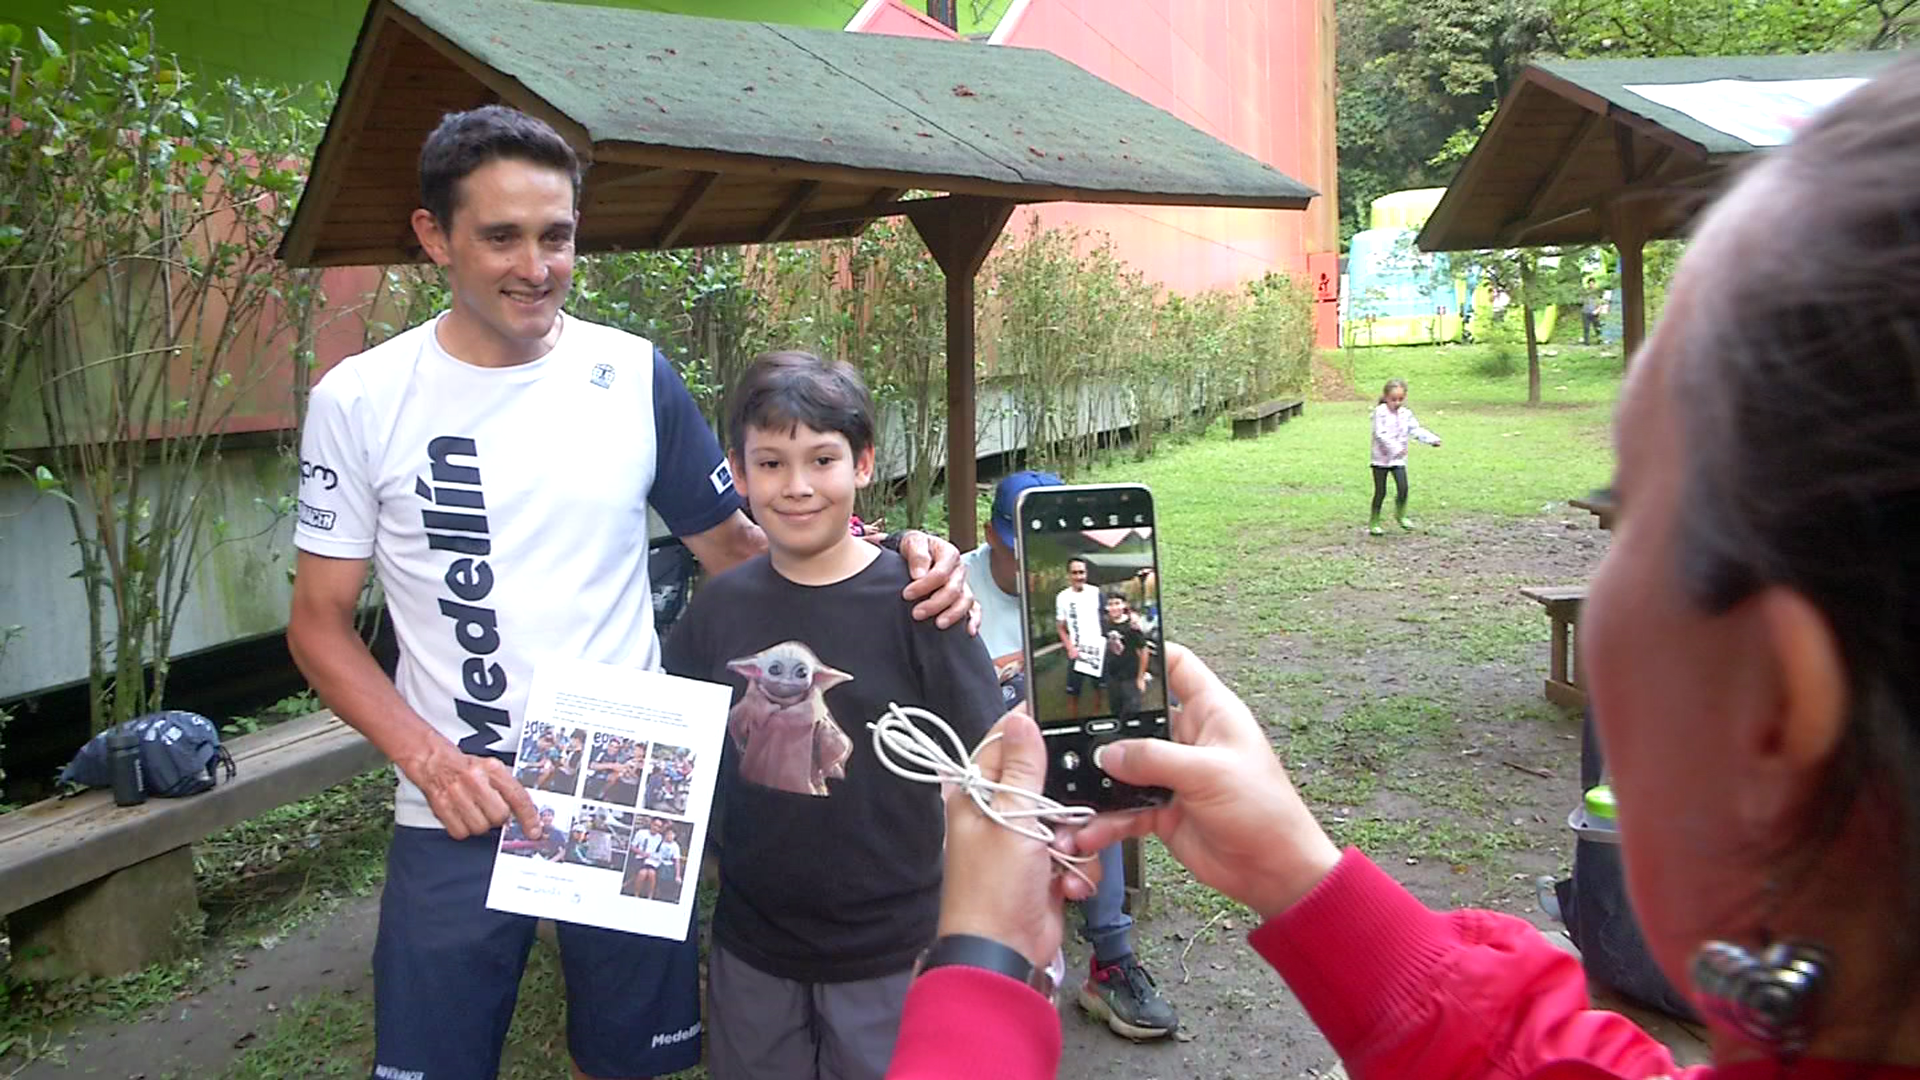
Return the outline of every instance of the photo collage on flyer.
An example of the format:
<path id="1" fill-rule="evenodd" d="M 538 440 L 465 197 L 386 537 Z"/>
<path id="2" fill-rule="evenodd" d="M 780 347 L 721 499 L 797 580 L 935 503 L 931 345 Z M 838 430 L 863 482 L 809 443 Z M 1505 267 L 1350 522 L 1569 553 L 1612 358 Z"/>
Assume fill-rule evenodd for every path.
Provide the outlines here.
<path id="1" fill-rule="evenodd" d="M 619 895 L 641 903 L 678 904 L 682 897 L 696 831 L 688 812 L 697 761 L 694 749 L 573 722 L 558 724 L 530 720 L 523 729 L 515 774 L 531 796 L 544 824 L 540 837 L 531 839 L 516 821 L 508 824 L 499 847 L 502 855 L 582 867 L 617 877 Z"/>

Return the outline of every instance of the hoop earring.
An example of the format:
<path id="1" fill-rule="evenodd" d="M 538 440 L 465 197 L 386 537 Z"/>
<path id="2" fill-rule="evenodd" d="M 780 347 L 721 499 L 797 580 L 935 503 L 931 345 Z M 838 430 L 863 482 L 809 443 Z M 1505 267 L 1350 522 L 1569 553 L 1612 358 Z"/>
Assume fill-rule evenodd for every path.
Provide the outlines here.
<path id="1" fill-rule="evenodd" d="M 1803 941 L 1778 941 L 1767 946 L 1756 956 L 1740 945 L 1711 940 L 1700 947 L 1690 965 L 1691 982 L 1702 1011 L 1718 1019 L 1747 1038 L 1790 1060 L 1805 1052 L 1816 1026 L 1817 1014 L 1832 967 L 1831 954 L 1821 945 Z"/>

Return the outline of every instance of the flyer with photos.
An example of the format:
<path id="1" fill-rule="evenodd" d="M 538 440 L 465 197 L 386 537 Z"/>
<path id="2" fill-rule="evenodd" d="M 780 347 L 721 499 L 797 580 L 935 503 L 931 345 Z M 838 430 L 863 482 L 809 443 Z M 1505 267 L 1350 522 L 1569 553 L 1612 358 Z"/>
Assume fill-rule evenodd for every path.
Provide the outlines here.
<path id="1" fill-rule="evenodd" d="M 684 941 L 689 929 L 731 695 L 729 687 L 652 672 L 581 661 L 554 661 L 535 671 L 515 766 L 516 775 L 531 796 L 543 824 L 536 837 L 514 820 L 503 830 L 487 900 L 490 909 Z"/>

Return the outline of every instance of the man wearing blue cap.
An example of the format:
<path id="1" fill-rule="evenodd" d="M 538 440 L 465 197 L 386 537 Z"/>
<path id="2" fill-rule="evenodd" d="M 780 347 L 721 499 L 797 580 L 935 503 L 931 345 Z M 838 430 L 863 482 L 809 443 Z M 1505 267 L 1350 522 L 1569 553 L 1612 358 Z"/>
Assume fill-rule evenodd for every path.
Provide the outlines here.
<path id="1" fill-rule="evenodd" d="M 1131 942 L 1132 919 L 1124 912 L 1125 884 L 1120 844 L 1111 845 L 1100 854 L 1102 874 L 1097 893 L 1081 905 L 1085 922 L 1083 937 L 1093 946 L 1090 973 L 1080 989 L 1079 1002 L 1088 1013 L 1119 1035 L 1138 1040 L 1165 1036 L 1177 1029 L 1177 1013 L 1159 992 L 1153 978 L 1135 957 Z M 1023 702 L 1025 695 L 1014 509 L 1020 493 L 1031 488 L 1064 484 L 1056 474 L 1025 470 L 1003 478 L 996 487 L 990 518 L 983 529 L 984 544 L 961 556 L 969 587 L 981 608 L 980 636 L 994 660 L 1007 709 Z"/>

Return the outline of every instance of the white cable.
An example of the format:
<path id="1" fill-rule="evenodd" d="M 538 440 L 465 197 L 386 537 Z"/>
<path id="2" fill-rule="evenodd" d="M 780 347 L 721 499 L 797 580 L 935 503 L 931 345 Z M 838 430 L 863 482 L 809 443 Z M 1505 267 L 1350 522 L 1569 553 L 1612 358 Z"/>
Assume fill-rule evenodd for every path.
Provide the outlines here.
<path id="1" fill-rule="evenodd" d="M 1094 883 L 1077 865 L 1094 861 L 1098 855 L 1070 855 L 1052 846 L 1057 834 L 1049 824 L 1080 824 L 1092 819 L 1098 812 L 1089 806 L 1066 806 L 1040 793 L 987 779 L 960 737 L 946 721 L 928 710 L 891 703 L 882 718 L 867 725 L 873 732 L 875 754 L 885 768 L 906 780 L 923 783 L 953 784 L 965 791 L 984 815 L 1001 826 L 1046 844 L 1049 855 L 1060 868 L 1094 887 Z M 1002 810 L 991 805 L 995 793 L 1012 794 L 1032 804 L 1026 808 Z M 923 719 L 944 735 L 952 749 L 951 753 L 930 735 L 913 723 L 913 718 Z M 1001 736 L 997 731 L 983 740 L 978 749 L 983 749 Z M 919 767 L 912 770 L 899 762 Z"/>

